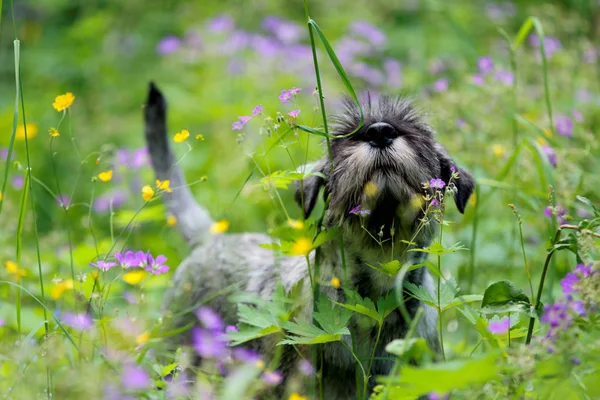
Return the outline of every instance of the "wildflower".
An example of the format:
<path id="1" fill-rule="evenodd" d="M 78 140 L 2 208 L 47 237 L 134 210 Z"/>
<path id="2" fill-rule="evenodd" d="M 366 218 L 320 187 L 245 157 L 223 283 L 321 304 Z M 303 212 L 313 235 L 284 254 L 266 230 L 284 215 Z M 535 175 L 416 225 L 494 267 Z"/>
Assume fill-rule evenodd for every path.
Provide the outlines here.
<path id="1" fill-rule="evenodd" d="M 175 226 L 177 223 L 177 217 L 172 215 L 171 215 L 167 217 L 167 225 L 171 227 Z"/>
<path id="2" fill-rule="evenodd" d="M 583 114 L 577 110 L 573 110 L 572 113 L 573 117 L 578 123 L 582 123 L 584 120 Z"/>
<path id="3" fill-rule="evenodd" d="M 72 289 L 73 289 L 74 285 L 73 279 L 69 279 L 67 280 L 56 282 L 50 293 L 52 299 L 56 300 L 60 298 L 61 298 L 65 291 Z"/>
<path id="4" fill-rule="evenodd" d="M 505 317 L 498 321 L 491 321 L 488 325 L 488 331 L 492 333 L 492 334 L 499 335 L 506 333 L 510 328 L 510 319 L 507 317 Z"/>
<path id="5" fill-rule="evenodd" d="M 298 116 L 300 112 L 300 110 L 298 109 L 294 110 L 293 110 L 289 112 L 288 111 L 288 115 L 294 118 L 298 117 Z"/>
<path id="6" fill-rule="evenodd" d="M 62 322 L 66 325 L 80 331 L 85 331 L 90 330 L 93 326 L 93 321 L 90 315 L 83 313 L 76 314 L 70 313 L 64 313 L 62 317 Z"/>
<path id="7" fill-rule="evenodd" d="M 476 74 L 472 76 L 472 81 L 475 85 L 480 86 L 484 84 L 484 80 L 482 75 L 478 74 Z"/>
<path id="8" fill-rule="evenodd" d="M 11 179 L 11 185 L 12 185 L 14 189 L 18 190 L 22 189 L 22 188 L 24 184 L 24 177 L 19 175 L 20 176 L 16 176 Z"/>
<path id="9" fill-rule="evenodd" d="M 150 185 L 145 185 L 142 189 L 142 198 L 146 201 L 150 201 L 154 196 L 155 192 Z"/>
<path id="10" fill-rule="evenodd" d="M 299 363 L 298 367 L 299 367 L 300 372 L 306 376 L 310 376 L 314 375 L 315 371 L 315 370 L 311 363 L 307 360 L 306 359 L 302 359 Z"/>
<path id="11" fill-rule="evenodd" d="M 555 168 L 557 167 L 557 156 L 556 151 L 551 147 L 543 144 L 542 148 L 547 158 L 549 163 Z"/>
<path id="12" fill-rule="evenodd" d="M 492 147 L 492 151 L 495 156 L 499 158 L 501 158 L 505 153 L 505 147 L 499 144 L 494 144 Z"/>
<path id="13" fill-rule="evenodd" d="M 571 361 L 573 365 L 580 365 L 581 363 L 581 359 L 577 358 L 573 358 Z"/>
<path id="14" fill-rule="evenodd" d="M 551 305 L 546 305 L 544 308 L 544 312 L 541 318 L 541 322 L 549 324 L 553 328 L 560 326 L 569 324 L 571 319 L 566 305 L 560 303 L 556 303 Z"/>
<path id="15" fill-rule="evenodd" d="M 288 400 L 309 400 L 306 397 L 302 396 L 299 394 L 295 392 L 294 392 L 289 396 Z"/>
<path id="16" fill-rule="evenodd" d="M 302 90 L 301 88 L 291 88 L 293 89 L 286 90 L 282 90 L 280 96 L 278 97 L 281 102 L 285 103 L 291 99 L 291 98 Z"/>
<path id="17" fill-rule="evenodd" d="M 256 367 L 260 369 L 264 369 L 265 365 L 264 361 L 263 361 L 259 359 L 255 363 Z"/>
<path id="18" fill-rule="evenodd" d="M 581 301 L 576 301 L 572 303 L 571 304 L 571 310 L 580 316 L 584 316 L 586 312 L 586 310 L 583 302 Z"/>
<path id="19" fill-rule="evenodd" d="M 239 121 L 244 125 L 252 119 L 252 117 L 248 116 L 241 116 L 237 118 L 239 119 Z"/>
<path id="20" fill-rule="evenodd" d="M 377 193 L 378 189 L 378 187 L 376 183 L 372 181 L 370 181 L 366 183 L 364 187 L 364 194 L 368 197 L 372 197 Z"/>
<path id="21" fill-rule="evenodd" d="M 142 251 L 139 251 L 135 253 L 135 257 L 137 258 L 138 262 L 137 266 L 143 268 L 145 268 L 148 264 L 148 257 L 149 253 L 146 253 Z"/>
<path id="22" fill-rule="evenodd" d="M 234 325 L 228 325 L 225 329 L 225 333 L 238 332 L 239 332 L 239 329 Z"/>
<path id="23" fill-rule="evenodd" d="M 219 234 L 226 232 L 229 228 L 230 224 L 227 220 L 221 220 L 212 224 L 210 228 L 210 233 L 214 235 Z"/>
<path id="24" fill-rule="evenodd" d="M 145 332 L 136 336 L 136 343 L 139 345 L 145 344 L 150 338 L 150 334 L 146 332 Z"/>
<path id="25" fill-rule="evenodd" d="M 568 215 L 568 210 L 559 205 L 558 204 L 556 208 L 549 206 L 547 206 L 544 210 L 544 215 L 551 220 L 553 215 L 556 215 L 559 224 L 563 224 L 567 221 Z"/>
<path id="26" fill-rule="evenodd" d="M 52 127 L 48 130 L 48 134 L 52 137 L 59 137 L 60 135 L 60 134 L 57 129 L 58 128 Z"/>
<path id="27" fill-rule="evenodd" d="M 54 103 L 52 104 L 54 108 L 55 109 L 59 112 L 60 112 L 67 109 L 68 108 L 73 104 L 75 97 L 71 92 L 67 92 L 66 94 L 60 95 L 56 97 Z"/>
<path id="28" fill-rule="evenodd" d="M 260 105 L 255 106 L 252 111 L 252 115 L 253 117 L 263 112 L 264 108 L 261 103 Z"/>
<path id="29" fill-rule="evenodd" d="M 232 357 L 236 360 L 244 362 L 244 363 L 258 365 L 256 364 L 263 363 L 259 368 L 264 368 L 264 363 L 261 359 L 260 354 L 253 350 L 241 347 L 237 347 L 232 350 Z"/>
<path id="30" fill-rule="evenodd" d="M 512 72 L 508 71 L 500 70 L 501 71 L 497 71 L 495 75 L 495 79 L 500 82 L 507 86 L 511 86 L 513 84 L 514 80 L 514 76 Z"/>
<path id="31" fill-rule="evenodd" d="M 144 369 L 132 364 L 128 364 L 124 366 L 121 377 L 121 381 L 124 388 L 128 390 L 138 390 L 148 388 L 151 382 L 150 378 Z"/>
<path id="32" fill-rule="evenodd" d="M 445 78 L 440 78 L 442 79 L 439 79 L 433 83 L 432 90 L 435 92 L 443 92 L 447 90 L 448 90 L 449 84 L 449 80 Z"/>
<path id="33" fill-rule="evenodd" d="M 312 249 L 312 241 L 306 237 L 302 237 L 302 238 L 297 239 L 292 246 L 291 250 L 291 254 L 296 256 L 303 255 L 307 255 Z"/>
<path id="34" fill-rule="evenodd" d="M 140 283 L 146 276 L 146 272 L 143 270 L 133 270 L 135 271 L 128 272 L 123 275 L 122 278 L 125 282 L 131 285 L 135 285 Z"/>
<path id="35" fill-rule="evenodd" d="M 341 282 L 339 278 L 335 277 L 333 277 L 330 282 L 333 288 L 338 289 L 341 287 Z"/>
<path id="36" fill-rule="evenodd" d="M 190 135 L 188 130 L 184 129 L 182 131 L 178 132 L 174 135 L 174 141 L 178 143 L 180 143 L 186 140 L 189 136 Z"/>
<path id="37" fill-rule="evenodd" d="M 485 75 L 486 75 L 492 72 L 494 68 L 494 64 L 492 59 L 488 56 L 485 56 L 478 59 L 478 68 L 481 73 Z"/>
<path id="38" fill-rule="evenodd" d="M 27 139 L 31 139 L 35 137 L 36 136 L 38 132 L 38 128 L 37 124 L 33 123 L 28 123 L 25 125 L 21 124 L 17 126 L 15 133 L 15 139 L 21 141 L 25 140 L 26 135 Z"/>
<path id="39" fill-rule="evenodd" d="M 98 260 L 98 261 L 94 263 L 90 263 L 90 266 L 96 267 L 100 269 L 100 270 L 107 271 L 111 268 L 117 265 L 117 263 L 104 261 L 105 260 Z"/>
<path id="40" fill-rule="evenodd" d="M 163 180 L 165 181 L 156 180 L 156 185 L 159 190 L 163 190 L 169 193 L 173 192 L 172 191 L 172 189 L 170 187 L 170 180 Z"/>
<path id="41" fill-rule="evenodd" d="M 221 318 L 215 311 L 208 307 L 202 306 L 197 309 L 195 313 L 196 316 L 204 328 L 214 331 L 219 331 L 223 330 L 224 324 Z"/>
<path id="42" fill-rule="evenodd" d="M 240 121 L 235 121 L 232 125 L 232 130 L 242 130 L 243 128 L 243 123 Z"/>
<path id="43" fill-rule="evenodd" d="M 287 222 L 288 225 L 292 228 L 298 230 L 300 230 L 304 228 L 304 223 L 301 221 L 292 219 L 288 219 Z"/>
<path id="44" fill-rule="evenodd" d="M 228 32 L 234 29 L 235 22 L 230 16 L 226 15 L 219 15 L 212 19 L 207 22 L 207 26 L 208 30 L 214 33 Z"/>
<path id="45" fill-rule="evenodd" d="M 108 170 L 103 172 L 102 172 L 97 175 L 98 179 L 99 179 L 103 182 L 108 182 L 112 179 L 113 175 L 113 171 L 112 170 Z"/>
<path id="46" fill-rule="evenodd" d="M 429 183 L 429 187 L 432 188 L 442 189 L 445 187 L 445 183 L 442 179 L 438 178 L 432 178 Z"/>
<path id="47" fill-rule="evenodd" d="M 269 385 L 276 385 L 280 384 L 283 379 L 283 375 L 278 371 L 268 371 L 268 370 L 264 372 L 262 376 L 262 380 Z"/>
<path id="48" fill-rule="evenodd" d="M 200 327 L 196 327 L 192 329 L 192 343 L 194 348 L 199 355 L 204 358 L 221 359 L 227 356 L 228 352 L 227 341 L 223 335 L 217 335 L 212 331 L 204 329 Z"/>
<path id="49" fill-rule="evenodd" d="M 574 273 L 570 272 L 566 274 L 565 278 L 561 280 L 561 286 L 564 294 L 567 295 L 578 292 L 578 289 L 573 286 L 576 286 L 579 282 L 579 276 Z"/>
<path id="50" fill-rule="evenodd" d="M 112 208 L 118 208 L 122 206 L 126 202 L 127 198 L 127 194 L 122 191 L 115 190 L 111 192 L 100 195 L 94 202 L 93 209 L 98 213 L 104 213 L 108 211 Z"/>
<path id="51" fill-rule="evenodd" d="M 65 194 L 58 194 L 56 200 L 57 205 L 60 207 L 66 207 L 69 205 L 70 201 L 69 196 Z"/>
<path id="52" fill-rule="evenodd" d="M 584 277 L 589 277 L 591 274 L 592 276 L 592 266 L 590 265 L 578 264 L 575 269 L 575 272 Z"/>
<path id="53" fill-rule="evenodd" d="M 436 198 L 432 199 L 430 203 L 432 207 L 437 207 L 439 206 L 439 202 Z"/>
<path id="54" fill-rule="evenodd" d="M 168 259 L 163 255 L 159 255 L 155 258 L 149 253 L 146 255 L 147 259 L 147 265 L 145 268 L 145 270 L 153 274 L 158 275 L 169 271 L 170 267 L 164 264 Z"/>
<path id="55" fill-rule="evenodd" d="M 195 137 L 195 139 L 199 141 L 203 141 L 205 140 L 202 134 L 197 134 Z"/>
<path id="56" fill-rule="evenodd" d="M 176 52 L 181 46 L 182 42 L 180 38 L 173 36 L 167 36 L 161 40 L 158 44 L 156 48 L 156 52 L 160 55 L 167 55 Z"/>
<path id="57" fill-rule="evenodd" d="M 139 266 L 140 261 L 136 255 L 133 251 L 128 251 L 123 254 L 120 252 L 115 253 L 115 257 L 119 263 L 122 268 L 126 269 L 132 267 Z"/>
<path id="58" fill-rule="evenodd" d="M 18 264 L 10 260 L 6 260 L 4 263 L 5 268 L 7 272 L 8 273 L 14 275 L 15 275 L 18 281 L 21 277 L 23 277 L 27 275 L 27 270 L 19 268 Z"/>
<path id="59" fill-rule="evenodd" d="M 380 30 L 371 24 L 365 21 L 357 21 L 352 24 L 350 28 L 351 32 L 360 36 L 368 40 L 372 44 L 376 47 L 382 47 L 386 41 L 386 37 L 384 33 Z"/>
<path id="60" fill-rule="evenodd" d="M 573 137 L 573 131 L 574 123 L 569 117 L 564 115 L 556 116 L 555 122 L 556 130 L 559 135 L 569 137 Z"/>

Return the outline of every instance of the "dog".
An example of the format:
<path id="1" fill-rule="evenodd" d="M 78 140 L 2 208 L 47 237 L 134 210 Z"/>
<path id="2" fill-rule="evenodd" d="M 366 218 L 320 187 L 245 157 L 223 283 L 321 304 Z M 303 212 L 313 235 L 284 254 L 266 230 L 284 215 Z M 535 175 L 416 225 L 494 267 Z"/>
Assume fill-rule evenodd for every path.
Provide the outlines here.
<path id="1" fill-rule="evenodd" d="M 305 217 L 310 216 L 322 190 L 326 203 L 323 221 L 324 228 L 338 227 L 342 238 L 348 281 L 341 284 L 376 302 L 389 288 L 389 278 L 370 267 L 402 256 L 401 263 L 418 264 L 424 261 L 426 252 L 406 252 L 409 240 L 417 247 L 426 247 L 431 244 L 436 231 L 436 221 L 430 221 L 424 229 L 417 229 L 423 222 L 423 183 L 437 177 L 453 187 L 455 204 L 462 214 L 475 185 L 471 175 L 456 164 L 434 137 L 434 131 L 408 101 L 399 97 L 383 96 L 367 96 L 361 103 L 361 108 L 353 101 L 346 99 L 339 114 L 331 118 L 331 157 L 325 156 L 313 170 L 319 173 L 306 178 L 297 190 L 296 198 L 302 206 Z M 172 316 L 171 325 L 182 328 L 194 321 L 193 308 L 204 300 L 230 323 L 236 323 L 236 306 L 217 294 L 226 287 L 237 284 L 241 290 L 269 298 L 279 282 L 288 291 L 300 283 L 303 288 L 304 303 L 309 316 L 313 308 L 313 295 L 308 284 L 308 269 L 305 257 L 275 256 L 272 251 L 258 245 L 273 242 L 268 235 L 257 233 L 210 235 L 209 230 L 213 220 L 195 200 L 175 160 L 167 139 L 166 101 L 157 87 L 151 82 L 145 112 L 145 134 L 152 165 L 158 180 L 170 179 L 174 192 L 162 194 L 168 213 L 177 217 L 177 226 L 194 251 L 176 270 L 172 287 L 164 297 L 164 313 Z M 323 345 L 321 368 L 324 397 L 328 399 L 348 399 L 357 397 L 355 382 L 355 360 L 340 342 Z M 375 384 L 373 376 L 389 374 L 394 362 L 384 350 L 386 344 L 407 334 L 408 324 L 398 308 L 386 318 L 377 346 L 369 384 L 371 390 Z M 425 339 L 433 351 L 439 350 L 436 310 L 408 297 L 403 305 L 412 319 L 422 306 L 423 314 L 416 326 L 416 334 Z M 327 282 L 334 277 L 344 277 L 339 240 L 333 240 L 321 245 L 320 282 Z M 375 346 L 376 328 L 357 333 L 355 346 L 358 353 L 369 355 Z M 433 281 L 425 266 L 409 271 L 404 280 L 424 287 L 433 294 Z M 281 367 L 286 377 L 293 374 L 297 355 L 292 351 L 284 351 Z M 323 284 L 321 293 L 336 302 L 345 303 L 344 290 Z M 276 346 L 265 338 L 255 345 L 258 350 L 267 352 Z M 189 344 L 189 337 L 184 333 L 174 339 L 176 345 Z M 352 346 L 349 336 L 342 336 L 347 346 Z M 361 206 L 362 216 L 350 212 Z M 364 115 L 364 123 L 360 128 L 361 110 Z"/>

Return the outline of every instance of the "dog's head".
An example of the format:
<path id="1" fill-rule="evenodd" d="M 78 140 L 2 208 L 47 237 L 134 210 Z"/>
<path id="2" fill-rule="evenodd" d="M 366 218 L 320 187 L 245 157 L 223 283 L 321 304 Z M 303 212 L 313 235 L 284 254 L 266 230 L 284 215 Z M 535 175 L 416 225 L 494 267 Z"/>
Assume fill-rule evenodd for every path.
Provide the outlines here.
<path id="1" fill-rule="evenodd" d="M 468 200 L 474 189 L 474 180 L 469 173 L 457 167 L 442 146 L 435 141 L 433 131 L 407 101 L 397 97 L 382 96 L 375 98 L 368 96 L 361 102 L 364 115 L 364 125 L 353 135 L 345 137 L 359 126 L 360 110 L 352 100 L 346 99 L 341 113 L 332 118 L 332 134 L 338 137 L 331 140 L 331 161 L 327 154 L 314 169 L 326 177 L 314 175 L 304 180 L 302 192 L 298 191 L 296 198 L 303 203 L 305 216 L 309 216 L 316 203 L 321 186 L 325 186 L 325 197 L 331 196 L 327 216 L 328 222 L 332 224 L 353 223 L 358 219 L 349 213 L 359 204 L 363 210 L 369 210 L 371 214 L 363 216 L 369 230 L 379 230 L 383 226 L 390 227 L 394 224 L 412 224 L 419 214 L 409 211 L 424 192 L 422 183 L 434 178 L 441 178 L 447 185 L 456 170 L 460 178 L 453 180 L 455 188 L 454 199 L 459 211 L 463 213 Z"/>

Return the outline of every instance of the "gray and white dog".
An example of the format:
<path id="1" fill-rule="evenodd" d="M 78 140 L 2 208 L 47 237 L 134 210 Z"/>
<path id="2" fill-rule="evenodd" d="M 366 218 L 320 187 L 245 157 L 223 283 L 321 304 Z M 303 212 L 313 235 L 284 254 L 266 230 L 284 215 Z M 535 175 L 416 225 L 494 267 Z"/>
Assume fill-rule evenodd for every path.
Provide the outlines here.
<path id="1" fill-rule="evenodd" d="M 364 114 L 364 124 L 353 136 L 341 138 L 359 127 L 360 111 L 354 102 L 346 100 L 341 112 L 332 119 L 332 134 L 340 137 L 331 141 L 332 161 L 327 156 L 317 164 L 316 170 L 322 174 L 307 178 L 296 196 L 304 206 L 304 213 L 307 218 L 316 204 L 321 188 L 330 200 L 324 216 L 324 227 L 339 227 L 342 235 L 349 282 L 342 282 L 343 286 L 355 288 L 361 296 L 377 301 L 389 288 L 389 278 L 370 267 L 403 256 L 402 263 L 423 263 L 423 252 L 406 252 L 406 242 L 412 240 L 419 247 L 429 246 L 435 233 L 435 221 L 421 230 L 423 182 L 439 177 L 448 184 L 454 171 L 459 171 L 459 179 L 454 181 L 454 198 L 459 211 L 463 212 L 474 187 L 474 180 L 468 172 L 458 168 L 441 145 L 435 141 L 433 131 L 407 101 L 396 97 L 381 96 L 373 99 L 367 97 L 361 104 Z M 303 281 L 306 311 L 310 315 L 313 297 L 308 285 L 308 272 L 305 257 L 275 257 L 273 252 L 258 246 L 273 241 L 268 235 L 256 233 L 209 235 L 212 218 L 194 199 L 168 145 L 166 118 L 166 102 L 159 90 L 151 83 L 145 112 L 146 138 L 156 178 L 160 180 L 171 179 L 171 186 L 178 189 L 163 195 L 169 214 L 176 216 L 179 229 L 193 249 L 192 254 L 176 269 L 173 286 L 164 298 L 164 310 L 174 326 L 182 328 L 194 320 L 192 309 L 204 299 L 232 324 L 236 318 L 236 306 L 222 296 L 215 296 L 219 291 L 232 285 L 239 285 L 240 289 L 269 298 L 279 281 L 288 290 Z M 354 358 L 339 342 L 323 345 L 322 371 L 325 399 L 347 399 L 356 397 Z M 405 335 L 408 327 L 399 309 L 387 316 L 376 350 L 372 376 L 390 373 L 392 362 L 384 350 L 386 344 Z M 432 349 L 437 350 L 439 345 L 436 329 L 437 314 L 433 309 L 407 297 L 405 305 L 412 318 L 421 306 L 425 310 L 416 328 L 417 334 L 426 339 Z M 327 282 L 333 277 L 344 277 L 339 242 L 335 240 L 322 245 L 321 282 Z M 376 340 L 376 328 L 359 331 L 356 346 L 359 357 L 370 355 Z M 433 281 L 425 267 L 408 272 L 405 280 L 433 290 Z M 293 350 L 283 354 L 282 368 L 287 376 L 293 375 L 296 361 Z M 344 291 L 324 284 L 321 292 L 336 302 L 344 302 Z M 348 213 L 359 204 L 371 213 L 360 217 Z M 274 347 L 267 339 L 256 345 L 258 350 L 267 352 Z M 189 343 L 187 335 L 180 335 L 177 345 Z M 368 385 L 372 388 L 375 382 L 372 377 Z"/>

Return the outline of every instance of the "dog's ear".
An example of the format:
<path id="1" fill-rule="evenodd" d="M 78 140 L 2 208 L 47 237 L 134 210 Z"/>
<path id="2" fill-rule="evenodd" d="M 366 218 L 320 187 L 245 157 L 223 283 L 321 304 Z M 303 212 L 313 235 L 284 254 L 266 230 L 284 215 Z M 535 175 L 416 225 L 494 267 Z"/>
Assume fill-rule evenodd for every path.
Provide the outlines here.
<path id="1" fill-rule="evenodd" d="M 303 210 L 305 219 L 309 217 L 316 203 L 321 187 L 325 185 L 324 172 L 328 163 L 326 159 L 324 159 L 316 163 L 304 166 L 301 170 L 308 172 L 315 173 L 301 181 L 296 181 L 296 187 L 295 200 L 301 208 L 304 204 Z"/>
<path id="2" fill-rule="evenodd" d="M 454 193 L 454 199 L 458 210 L 463 214 L 468 201 L 474 190 L 475 186 L 475 181 L 471 174 L 465 170 L 456 166 L 455 162 L 444 152 L 440 158 L 441 178 L 447 185 L 450 181 L 453 173 L 456 173 L 459 177 L 452 179 L 456 189 Z"/>

